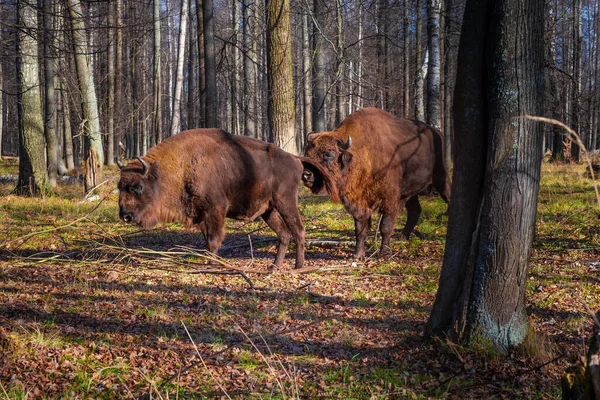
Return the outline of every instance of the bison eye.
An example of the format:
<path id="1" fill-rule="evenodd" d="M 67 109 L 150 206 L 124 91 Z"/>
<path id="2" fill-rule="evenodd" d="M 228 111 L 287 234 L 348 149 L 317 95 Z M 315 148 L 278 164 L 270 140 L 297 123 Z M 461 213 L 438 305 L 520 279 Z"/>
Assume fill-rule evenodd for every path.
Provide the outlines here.
<path id="1" fill-rule="evenodd" d="M 323 154 L 323 161 L 326 163 L 331 163 L 334 159 L 336 154 L 335 151 L 328 151 Z"/>
<path id="2" fill-rule="evenodd" d="M 131 184 L 130 191 L 133 193 L 139 195 L 143 192 L 144 188 L 144 185 L 141 183 L 137 183 L 132 185 Z"/>

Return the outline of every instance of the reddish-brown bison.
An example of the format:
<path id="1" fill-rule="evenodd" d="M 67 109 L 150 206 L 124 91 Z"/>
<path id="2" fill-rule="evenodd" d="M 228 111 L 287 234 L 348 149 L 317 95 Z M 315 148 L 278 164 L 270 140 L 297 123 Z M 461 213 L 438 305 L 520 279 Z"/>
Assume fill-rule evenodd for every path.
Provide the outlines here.
<path id="1" fill-rule="evenodd" d="M 437 129 L 418 121 L 398 118 L 387 112 L 374 108 L 364 108 L 353 113 L 345 119 L 337 129 L 331 132 L 313 133 L 309 135 L 305 151 L 303 181 L 316 194 L 325 187 L 334 202 L 341 201 L 345 208 L 354 218 L 356 241 L 355 257 L 359 258 L 365 256 L 365 243 L 372 214 L 377 208 L 382 216 L 380 227 L 382 239 L 380 254 L 387 254 L 391 237 L 400 207 L 403 203 L 407 211 L 407 220 L 401 234 L 407 239 L 415 227 L 421 212 L 418 195 L 432 185 L 447 203 L 450 199 L 450 184 L 443 161 L 443 136 Z"/>
<path id="2" fill-rule="evenodd" d="M 274 265 L 281 267 L 291 236 L 296 240 L 296 268 L 302 267 L 304 260 L 304 248 L 305 232 L 297 206 L 298 190 L 303 170 L 302 164 L 297 158 L 275 146 L 255 139 L 231 135 L 219 129 L 198 129 L 182 132 L 151 148 L 145 156 L 121 167 L 119 203 L 120 218 L 126 222 L 134 222 L 148 229 L 160 222 L 180 221 L 187 226 L 197 226 L 204 234 L 210 251 L 217 253 L 225 236 L 225 217 L 250 221 L 260 216 L 276 232 L 279 242 Z"/>

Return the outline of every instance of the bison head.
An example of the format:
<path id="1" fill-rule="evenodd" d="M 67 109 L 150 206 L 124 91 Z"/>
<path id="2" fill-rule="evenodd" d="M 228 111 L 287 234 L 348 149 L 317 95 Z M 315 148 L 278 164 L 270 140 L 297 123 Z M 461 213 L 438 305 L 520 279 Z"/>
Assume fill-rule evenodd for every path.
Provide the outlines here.
<path id="1" fill-rule="evenodd" d="M 302 180 L 305 185 L 310 188 L 313 193 L 318 193 L 327 185 L 327 190 L 334 201 L 338 199 L 337 188 L 343 182 L 348 168 L 352 160 L 353 156 L 350 150 L 352 143 L 352 138 L 349 136 L 343 139 L 331 132 L 325 132 L 321 133 L 312 133 L 308 135 L 305 151 L 305 157 L 303 158 L 304 172 L 302 176 Z"/>
<path id="2" fill-rule="evenodd" d="M 119 193 L 119 216 L 125 222 L 133 222 L 148 229 L 155 225 L 158 221 L 152 216 L 156 213 L 149 211 L 156 207 L 153 204 L 158 197 L 158 179 L 159 175 L 158 162 L 155 161 L 150 165 L 140 157 L 136 157 L 138 162 L 133 162 L 125 166 L 119 163 L 121 174 L 118 185 Z"/>

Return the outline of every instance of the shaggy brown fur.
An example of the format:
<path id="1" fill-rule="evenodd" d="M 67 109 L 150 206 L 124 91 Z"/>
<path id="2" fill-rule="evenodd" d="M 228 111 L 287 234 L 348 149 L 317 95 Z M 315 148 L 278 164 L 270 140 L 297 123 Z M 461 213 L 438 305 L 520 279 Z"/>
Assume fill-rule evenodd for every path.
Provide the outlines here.
<path id="1" fill-rule="evenodd" d="M 160 222 L 180 221 L 187 226 L 195 226 L 202 230 L 207 240 L 209 251 L 217 253 L 225 236 L 225 217 L 249 221 L 261 216 L 277 234 L 279 242 L 275 265 L 281 266 L 291 237 L 296 239 L 296 268 L 302 267 L 304 259 L 304 244 L 305 232 L 297 206 L 297 195 L 303 168 L 297 158 L 273 145 L 255 139 L 231 135 L 219 129 L 198 129 L 179 133 L 150 149 L 143 159 L 133 161 L 121 169 L 119 202 L 120 216 L 125 222 L 134 222 L 148 229 Z"/>
<path id="2" fill-rule="evenodd" d="M 346 209 L 355 219 L 356 246 L 355 257 L 363 257 L 365 253 L 365 242 L 372 213 L 378 208 L 382 215 L 380 229 L 382 237 L 381 255 L 389 251 L 389 242 L 400 206 L 404 204 L 407 210 L 407 222 L 401 234 L 407 239 L 417 222 L 421 212 L 418 196 L 432 184 L 446 202 L 450 201 L 450 184 L 443 161 L 443 135 L 437 130 L 419 121 L 395 118 L 392 114 L 376 108 L 366 108 L 357 111 L 346 118 L 337 129 L 331 132 L 314 133 L 309 135 L 305 151 L 303 181 L 315 194 L 326 188 L 333 201 L 341 201 Z M 319 170 L 326 170 L 328 174 L 320 175 Z"/>

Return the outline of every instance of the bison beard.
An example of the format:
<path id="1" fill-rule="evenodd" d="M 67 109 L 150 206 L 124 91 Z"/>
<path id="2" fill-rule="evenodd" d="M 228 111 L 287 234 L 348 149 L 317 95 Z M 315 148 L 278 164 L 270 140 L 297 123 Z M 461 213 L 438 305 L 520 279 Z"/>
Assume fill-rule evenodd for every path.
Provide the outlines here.
<path id="1" fill-rule="evenodd" d="M 301 268 L 304 261 L 304 244 L 305 232 L 297 206 L 298 189 L 303 169 L 297 158 L 273 145 L 255 139 L 231 135 L 219 129 L 198 129 L 179 133 L 150 149 L 146 155 L 124 166 L 120 163 L 119 200 L 120 218 L 126 222 L 133 222 L 149 230 L 158 223 L 178 221 L 189 227 L 194 225 L 205 234 L 209 251 L 216 253 L 222 244 L 225 234 L 225 217 L 250 221 L 260 216 L 276 232 L 279 242 L 274 265 L 282 265 L 291 237 L 296 241 L 296 268 Z"/>
<path id="2" fill-rule="evenodd" d="M 407 220 L 402 232 L 403 238 L 408 238 L 418 221 L 421 211 L 418 196 L 432 185 L 446 202 L 450 202 L 450 183 L 443 161 L 443 136 L 438 130 L 419 121 L 396 118 L 391 114 L 377 108 L 366 108 L 355 112 L 346 118 L 337 129 L 331 132 L 313 133 L 309 135 L 302 161 L 305 169 L 301 179 L 314 194 L 326 190 L 334 202 L 341 202 L 355 220 L 356 249 L 354 256 L 361 259 L 365 254 L 365 243 L 372 214 L 377 209 L 381 214 L 380 230 L 382 238 L 380 255 L 388 254 L 390 240 L 401 204 L 407 209 Z"/>

